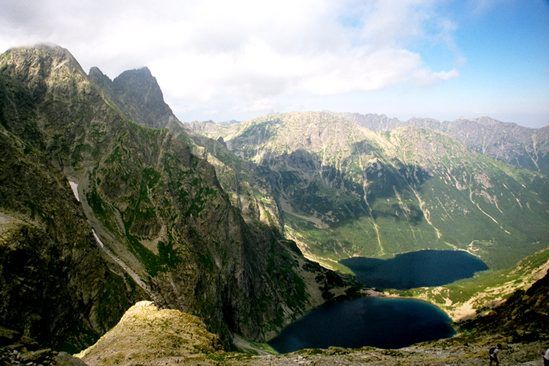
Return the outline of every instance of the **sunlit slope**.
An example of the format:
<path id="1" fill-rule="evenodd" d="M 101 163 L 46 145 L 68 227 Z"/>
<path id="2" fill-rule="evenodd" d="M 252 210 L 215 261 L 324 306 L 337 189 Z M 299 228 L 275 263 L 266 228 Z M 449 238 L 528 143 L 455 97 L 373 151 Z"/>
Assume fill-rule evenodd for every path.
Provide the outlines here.
<path id="1" fill-rule="evenodd" d="M 395 118 L 390 118 L 384 115 L 370 114 L 346 113 L 345 117 L 358 123 L 362 126 L 375 131 L 388 131 L 398 127 L 411 126 L 428 128 L 443 132 L 464 144 L 472 150 L 489 156 L 513 166 L 527 169 L 547 175 L 549 171 L 549 127 L 537 128 L 530 128 L 507 122 L 503 122 L 487 117 L 481 117 L 470 120 L 466 119 L 460 119 L 453 121 L 440 121 L 429 118 L 413 118 L 407 121 L 401 121 Z"/>
<path id="2" fill-rule="evenodd" d="M 546 275 L 549 269 L 549 247 L 528 256 L 512 267 L 501 270 L 478 273 L 472 278 L 464 279 L 447 285 L 434 287 L 425 287 L 401 291 L 387 291 L 393 294 L 418 298 L 434 303 L 445 311 L 456 321 L 467 319 L 479 314 L 483 315 L 488 310 L 501 303 L 517 290 L 523 290 L 529 288 L 532 284 Z"/>
<path id="3" fill-rule="evenodd" d="M 531 253 L 546 246 L 549 229 L 547 192 L 549 183 L 544 176 L 527 170 L 513 168 L 489 157 L 475 152 L 448 135 L 428 128 L 402 127 L 383 132 L 374 132 L 339 114 L 323 112 L 305 112 L 273 115 L 221 128 L 203 126 L 202 132 L 214 138 L 222 136 L 233 152 L 276 173 L 272 183 L 283 211 L 287 235 L 295 239 L 311 254 L 336 259 L 352 256 L 388 256 L 396 253 L 426 248 L 463 249 L 481 257 L 492 267 L 504 267 Z"/>

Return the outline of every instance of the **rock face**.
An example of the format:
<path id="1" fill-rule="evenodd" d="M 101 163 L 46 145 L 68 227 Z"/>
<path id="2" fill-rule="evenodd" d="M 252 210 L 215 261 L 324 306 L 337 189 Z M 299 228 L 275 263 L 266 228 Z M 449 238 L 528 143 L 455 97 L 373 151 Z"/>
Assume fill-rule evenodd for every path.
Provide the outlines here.
<path id="1" fill-rule="evenodd" d="M 182 132 L 175 134 L 166 129 L 153 129 L 134 124 L 132 116 L 145 116 L 144 111 L 126 110 L 111 99 L 109 93 L 92 82 L 67 50 L 57 47 L 14 48 L 0 56 L 0 73 L 3 81 L 1 138 L 3 150 L 1 176 L 2 249 L 1 285 L 0 322 L 53 344 L 78 347 L 89 343 L 111 326 L 132 301 L 146 298 L 153 299 L 161 306 L 181 309 L 203 317 L 209 329 L 228 341 L 230 331 L 262 341 L 307 309 L 343 292 L 346 285 L 340 277 L 305 260 L 292 242 L 283 239 L 276 229 L 257 222 L 246 223 L 221 186 L 211 165 L 193 153 L 192 140 Z M 142 100 L 156 105 L 161 97 L 149 72 L 143 70 L 125 75 L 113 84 L 149 88 L 122 96 L 128 100 Z M 78 184 L 80 203 L 73 197 L 67 179 Z M 150 119 L 168 115 L 165 109 L 151 111 Z M 110 84 L 95 71 L 96 83 Z M 36 287 L 43 282 L 46 287 L 36 291 Z"/>
<path id="2" fill-rule="evenodd" d="M 411 126 L 428 128 L 441 131 L 460 141 L 473 150 L 502 161 L 516 167 L 528 169 L 548 175 L 549 171 L 549 127 L 534 129 L 520 126 L 514 123 L 506 123 L 487 117 L 481 117 L 473 120 L 461 119 L 454 121 L 440 121 L 432 119 L 412 119 L 405 122 L 382 115 L 370 114 L 363 115 L 359 114 L 345 114 L 346 117 L 373 131 L 388 131 L 398 127 Z"/>
<path id="3" fill-rule="evenodd" d="M 149 69 L 145 67 L 143 68 L 125 71 L 112 81 L 96 67 L 91 67 L 89 74 L 90 80 L 100 86 L 117 105 L 120 108 L 134 121 L 143 125 L 155 128 L 168 128 L 180 125 L 180 123 L 174 115 L 171 109 L 164 101 L 162 92 L 156 80 L 152 75 Z"/>
<path id="4" fill-rule="evenodd" d="M 59 352 L 55 351 L 50 348 L 43 348 L 34 340 L 22 335 L 18 332 L 6 328 L 0 327 L 0 364 L 8 366 L 16 365 L 37 366 L 87 366 L 84 362 L 64 352 Z"/>
<path id="5" fill-rule="evenodd" d="M 231 151 L 261 168 L 256 170 L 271 186 L 270 190 L 279 206 L 285 233 L 301 245 L 301 249 L 317 257 L 338 259 L 356 256 L 377 257 L 421 249 L 463 249 L 481 257 L 490 267 L 503 268 L 532 253 L 545 247 L 549 229 L 547 217 L 549 179 L 542 174 L 523 169 L 514 169 L 481 153 L 436 128 L 427 128 L 428 124 L 437 125 L 436 121 L 400 126 L 399 121 L 377 116 L 363 120 L 353 115 L 322 112 L 305 112 L 270 115 L 234 125 L 214 126 L 210 123 L 190 125 L 198 132 L 215 139 L 221 137 Z"/>
<path id="6" fill-rule="evenodd" d="M 91 366 L 124 365 L 143 365 L 188 364 L 196 364 L 207 360 L 206 355 L 222 350 L 221 343 L 216 335 L 208 332 L 203 322 L 196 317 L 177 310 L 161 310 L 149 301 L 142 301 L 129 308 L 117 325 L 99 339 L 97 343 L 76 355 Z"/>

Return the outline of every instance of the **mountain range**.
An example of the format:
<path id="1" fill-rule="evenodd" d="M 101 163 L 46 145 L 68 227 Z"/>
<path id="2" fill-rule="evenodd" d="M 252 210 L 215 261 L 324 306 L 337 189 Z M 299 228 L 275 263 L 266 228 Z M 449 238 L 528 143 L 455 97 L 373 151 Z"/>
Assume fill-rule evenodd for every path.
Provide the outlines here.
<path id="1" fill-rule="evenodd" d="M 356 256 L 387 258 L 400 253 L 430 248 L 464 250 L 484 260 L 497 275 L 506 271 L 506 296 L 537 281 L 531 292 L 518 292 L 490 317 L 464 325 L 463 332 L 481 336 L 496 321 L 506 316 L 505 335 L 521 323 L 530 335 L 533 322 L 548 321 L 541 306 L 547 284 L 540 269 L 546 264 L 549 233 L 548 127 L 531 129 L 486 118 L 448 122 L 425 119 L 401 121 L 381 115 L 322 112 L 302 112 L 273 114 L 241 122 L 222 123 L 208 122 L 181 123 L 164 100 L 160 87 L 148 68 L 125 71 L 112 80 L 95 66 L 87 74 L 68 50 L 57 46 L 41 45 L 7 50 L 0 59 L 0 343 L 16 334 L 34 338 L 39 345 L 75 352 L 100 341 L 79 356 L 91 364 L 117 363 L 105 356 L 110 347 L 128 347 L 126 331 L 139 329 L 151 352 L 145 357 L 178 357 L 177 352 L 204 363 L 237 359 L 223 350 L 253 349 L 309 310 L 328 301 L 365 293 L 339 260 Z M 468 289 L 476 288 L 472 296 L 484 291 L 475 277 Z M 525 320 L 516 315 L 528 307 L 534 316 Z M 457 339 L 450 347 L 459 347 L 470 340 Z M 174 355 L 162 353 L 172 343 Z M 268 358 L 248 361 L 257 363 L 274 361 Z M 520 273 L 509 270 L 519 262 Z M 321 355 L 321 363 L 335 361 Z M 388 356 L 374 351 L 373 358 Z M 360 351 L 350 357 L 364 358 Z M 520 283 L 515 276 L 529 277 Z"/>
<path id="2" fill-rule="evenodd" d="M 404 123 L 381 116 L 332 113 L 328 112 L 300 112 L 270 115 L 238 124 L 220 125 L 209 122 L 191 124 L 195 132 L 219 139 L 240 158 L 257 165 L 255 171 L 269 182 L 274 199 L 278 206 L 286 235 L 296 241 L 304 252 L 327 263 L 354 256 L 383 257 L 419 249 L 462 249 L 480 257 L 492 268 L 506 268 L 527 255 L 546 247 L 549 227 L 547 219 L 549 182 L 547 176 L 530 165 L 531 169 L 506 164 L 487 151 L 477 151 L 473 141 L 488 139 L 499 124 L 490 121 L 491 129 L 482 130 L 485 120 L 450 123 L 420 120 Z M 534 142 L 545 136 L 547 129 L 534 130 L 501 123 L 500 135 L 507 135 L 507 128 L 529 131 Z M 547 149 L 543 150 L 535 143 L 539 156 L 546 156 Z M 457 126 L 468 125 L 470 132 Z M 463 138 L 453 137 L 459 130 Z M 476 138 L 468 138 L 476 131 Z M 519 144 L 517 139 L 509 145 Z M 512 149 L 505 156 L 512 156 Z"/>

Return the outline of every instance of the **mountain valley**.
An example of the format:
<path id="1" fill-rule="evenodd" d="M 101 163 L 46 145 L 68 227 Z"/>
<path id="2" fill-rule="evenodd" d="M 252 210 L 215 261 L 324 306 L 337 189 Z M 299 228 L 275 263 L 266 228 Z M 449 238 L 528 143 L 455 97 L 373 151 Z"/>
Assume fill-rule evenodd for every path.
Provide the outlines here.
<path id="1" fill-rule="evenodd" d="M 10 49 L 0 56 L 0 364 L 10 365 L 27 356 L 32 365 L 159 365 L 163 364 L 268 365 L 394 364 L 396 359 L 411 365 L 484 364 L 486 349 L 497 342 L 505 343 L 510 362 L 532 364 L 548 340 L 547 275 L 549 268 L 549 128 L 531 129 L 486 118 L 448 122 L 425 119 L 402 121 L 381 115 L 326 112 L 277 113 L 233 123 L 198 122 L 181 123 L 164 99 L 161 88 L 148 68 L 125 71 L 112 80 L 95 66 L 87 74 L 68 50 L 51 44 Z M 371 347 L 310 349 L 279 355 L 267 343 L 289 325 L 318 307 L 364 297 L 409 297 L 433 303 L 453 319 L 456 336 L 391 350 Z M 451 283 L 424 287 L 371 289 L 363 286 L 344 260 L 359 257 L 388 260 L 428 249 L 466 252 L 489 269 Z"/>
<path id="2" fill-rule="evenodd" d="M 282 214 L 286 235 L 296 241 L 305 254 L 331 262 L 355 256 L 382 257 L 420 249 L 461 249 L 480 257 L 490 268 L 499 269 L 513 265 L 517 260 L 546 247 L 549 228 L 547 224 L 547 176 L 527 169 L 513 167 L 473 150 L 444 132 L 410 123 L 388 130 L 364 127 L 365 122 L 350 118 L 345 114 L 322 112 L 302 112 L 268 116 L 229 126 L 216 126 L 209 122 L 193 125 L 194 129 L 215 139 L 220 138 L 237 155 L 254 163 L 265 171 Z"/>

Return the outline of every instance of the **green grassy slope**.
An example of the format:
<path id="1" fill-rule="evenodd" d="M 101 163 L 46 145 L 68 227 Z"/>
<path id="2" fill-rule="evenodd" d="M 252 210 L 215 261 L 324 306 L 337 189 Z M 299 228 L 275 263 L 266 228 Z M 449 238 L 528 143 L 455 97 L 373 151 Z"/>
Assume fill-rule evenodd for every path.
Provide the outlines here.
<path id="1" fill-rule="evenodd" d="M 237 155 L 269 170 L 274 194 L 282 209 L 286 232 L 300 243 L 303 250 L 312 256 L 334 260 L 354 256 L 387 257 L 399 253 L 426 248 L 441 249 L 462 249 L 480 257 L 492 268 L 501 269 L 516 263 L 519 259 L 546 247 L 549 230 L 548 179 L 543 175 L 512 167 L 469 149 L 460 142 L 441 132 L 421 127 L 405 127 L 383 132 L 373 132 L 338 114 L 323 112 L 305 112 L 266 116 L 247 122 L 215 129 L 206 123 L 196 130 L 216 138 L 221 134 L 230 149 Z"/>
<path id="2" fill-rule="evenodd" d="M 455 320 L 467 319 L 487 311 L 507 298 L 516 290 L 529 288 L 534 282 L 545 276 L 549 268 L 549 250 L 547 248 L 528 256 L 511 268 L 494 271 L 487 271 L 476 274 L 473 278 L 461 280 L 444 286 L 420 288 L 402 291 L 388 291 L 389 293 L 401 296 L 408 296 L 422 299 L 436 304 L 443 309 Z"/>

